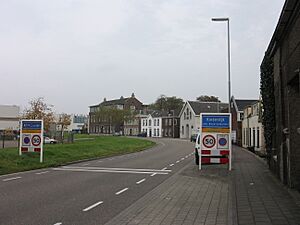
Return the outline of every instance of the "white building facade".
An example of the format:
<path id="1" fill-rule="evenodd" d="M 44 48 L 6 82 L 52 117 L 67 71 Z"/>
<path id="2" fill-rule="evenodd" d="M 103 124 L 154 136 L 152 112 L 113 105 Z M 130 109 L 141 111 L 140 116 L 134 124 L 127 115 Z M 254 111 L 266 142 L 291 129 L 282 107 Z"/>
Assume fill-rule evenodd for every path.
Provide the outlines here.
<path id="1" fill-rule="evenodd" d="M 19 120 L 20 108 L 19 106 L 11 105 L 0 105 L 0 131 L 7 130 L 7 129 L 14 130 L 16 130 L 15 131 L 19 129 Z"/>
<path id="2" fill-rule="evenodd" d="M 149 114 L 146 118 L 142 118 L 141 121 L 141 132 L 143 133 L 147 133 L 147 137 L 162 137 L 162 118 L 159 114 L 158 112 L 153 112 L 155 113 Z"/>
<path id="3" fill-rule="evenodd" d="M 213 102 L 207 102 L 191 101 L 187 101 L 184 105 L 179 115 L 180 119 L 180 138 L 185 139 L 190 139 L 193 134 L 197 134 L 199 132 L 200 126 L 200 113 L 218 113 L 224 111 L 228 105 L 227 103 Z"/>
<path id="4" fill-rule="evenodd" d="M 264 131 L 263 126 L 261 121 L 262 109 L 262 105 L 260 101 L 258 101 L 258 102 L 252 105 L 245 107 L 244 112 L 244 118 L 242 122 L 242 146 L 245 148 L 250 148 L 256 152 L 261 152 L 259 153 L 265 154 L 266 153 L 265 146 Z"/>

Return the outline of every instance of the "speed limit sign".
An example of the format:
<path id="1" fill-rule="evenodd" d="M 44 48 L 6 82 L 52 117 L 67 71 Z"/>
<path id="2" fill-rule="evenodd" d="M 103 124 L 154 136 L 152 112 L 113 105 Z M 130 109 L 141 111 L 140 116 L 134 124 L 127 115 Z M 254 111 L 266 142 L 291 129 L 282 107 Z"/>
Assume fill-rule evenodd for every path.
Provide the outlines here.
<path id="1" fill-rule="evenodd" d="M 203 145 L 207 148 L 211 148 L 215 146 L 216 142 L 216 140 L 214 136 L 210 135 L 206 135 L 205 137 L 204 135 L 202 142 L 203 140 Z"/>

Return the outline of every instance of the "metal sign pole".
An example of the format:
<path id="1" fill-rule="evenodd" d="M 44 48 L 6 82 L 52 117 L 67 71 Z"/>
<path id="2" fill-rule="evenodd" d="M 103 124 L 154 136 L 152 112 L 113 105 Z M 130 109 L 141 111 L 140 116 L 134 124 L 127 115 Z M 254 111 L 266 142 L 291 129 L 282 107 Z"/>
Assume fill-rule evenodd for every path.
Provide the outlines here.
<path id="1" fill-rule="evenodd" d="M 43 145 L 44 135 L 43 137 L 44 133 L 43 135 L 44 131 L 43 120 L 41 120 L 41 132 L 40 136 L 41 134 L 40 138 L 41 136 L 40 151 L 40 163 L 43 163 Z"/>

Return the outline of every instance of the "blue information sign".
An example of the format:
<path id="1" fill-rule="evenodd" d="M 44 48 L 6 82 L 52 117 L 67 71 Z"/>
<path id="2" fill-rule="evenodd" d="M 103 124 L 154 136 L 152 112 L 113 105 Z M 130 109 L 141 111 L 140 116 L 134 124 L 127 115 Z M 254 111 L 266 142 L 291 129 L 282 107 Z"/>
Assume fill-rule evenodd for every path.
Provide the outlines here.
<path id="1" fill-rule="evenodd" d="M 23 121 L 22 124 L 22 129 L 35 130 L 41 130 L 42 126 L 42 122 L 40 121 Z"/>
<path id="2" fill-rule="evenodd" d="M 203 115 L 202 118 L 202 128 L 230 128 L 230 123 L 229 125 L 230 118 L 229 120 L 229 115 Z"/>

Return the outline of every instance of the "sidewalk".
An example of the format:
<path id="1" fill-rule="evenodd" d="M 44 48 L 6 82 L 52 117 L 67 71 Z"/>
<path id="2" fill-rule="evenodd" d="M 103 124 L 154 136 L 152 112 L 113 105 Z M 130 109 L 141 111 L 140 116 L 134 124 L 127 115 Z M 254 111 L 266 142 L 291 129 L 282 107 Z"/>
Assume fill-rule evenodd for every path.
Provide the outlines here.
<path id="1" fill-rule="evenodd" d="M 196 166 L 192 162 L 186 166 L 178 173 L 168 179 L 111 220 L 105 225 L 122 225 L 126 224 L 131 225 L 177 225 L 181 224 L 192 225 L 212 225 L 237 224 L 246 225 L 255 224 L 259 225 L 276 224 L 280 225 L 291 224 L 300 224 L 300 208 L 285 187 L 281 185 L 268 169 L 266 164 L 252 154 L 238 147 L 234 147 L 234 156 L 233 171 L 228 172 L 226 165 L 209 165 L 204 167 L 202 171 L 198 171 Z"/>

